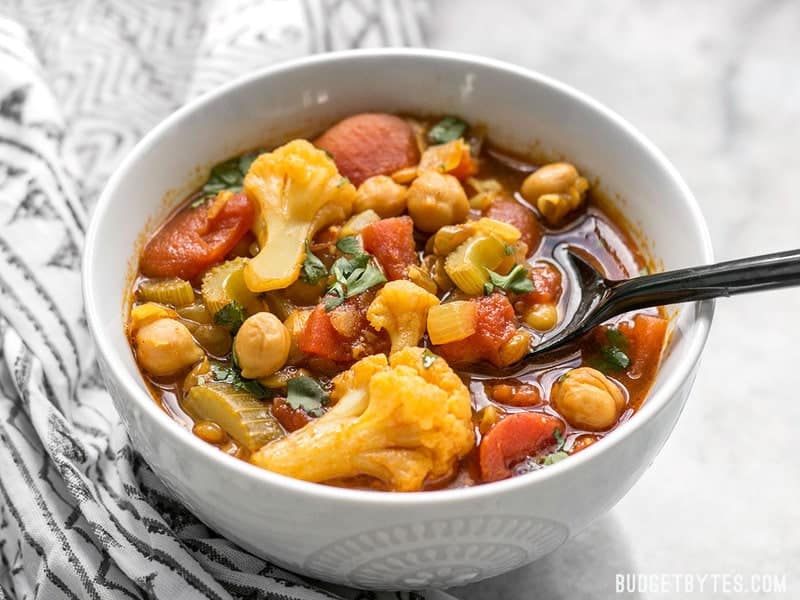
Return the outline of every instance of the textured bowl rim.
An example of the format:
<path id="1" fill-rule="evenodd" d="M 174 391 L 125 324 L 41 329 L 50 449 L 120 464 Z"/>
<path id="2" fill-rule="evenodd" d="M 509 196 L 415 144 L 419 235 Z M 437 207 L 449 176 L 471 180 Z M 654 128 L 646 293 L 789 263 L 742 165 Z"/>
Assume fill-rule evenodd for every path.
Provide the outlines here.
<path id="1" fill-rule="evenodd" d="M 157 143 L 162 134 L 189 114 L 253 81 L 320 64 L 380 59 L 406 59 L 437 62 L 443 65 L 477 66 L 534 82 L 569 97 L 585 110 L 597 113 L 634 140 L 675 184 L 692 218 L 693 234 L 701 243 L 704 262 L 713 262 L 711 238 L 703 215 L 692 193 L 676 169 L 656 146 L 619 115 L 584 93 L 548 76 L 503 61 L 465 53 L 424 49 L 395 48 L 332 52 L 283 62 L 240 77 L 188 103 L 168 116 L 141 139 L 109 179 L 97 203 L 86 235 L 82 267 L 83 296 L 87 320 L 98 351 L 105 357 L 114 379 L 140 407 L 160 436 L 171 439 L 171 443 L 187 445 L 233 475 L 325 500 L 366 504 L 402 505 L 412 507 L 443 503 L 468 501 L 535 485 L 547 479 L 558 477 L 608 451 L 656 416 L 677 394 L 699 360 L 708 335 L 714 310 L 713 300 L 697 304 L 695 316 L 686 331 L 685 348 L 674 371 L 646 401 L 633 417 L 621 425 L 600 444 L 592 445 L 569 459 L 531 473 L 501 481 L 463 488 L 420 492 L 398 493 L 341 488 L 298 480 L 262 469 L 221 452 L 178 425 L 162 410 L 123 365 L 119 352 L 104 334 L 97 308 L 96 280 L 91 266 L 95 261 L 95 242 L 106 215 L 113 211 L 113 198 L 120 181 L 128 170 Z"/>

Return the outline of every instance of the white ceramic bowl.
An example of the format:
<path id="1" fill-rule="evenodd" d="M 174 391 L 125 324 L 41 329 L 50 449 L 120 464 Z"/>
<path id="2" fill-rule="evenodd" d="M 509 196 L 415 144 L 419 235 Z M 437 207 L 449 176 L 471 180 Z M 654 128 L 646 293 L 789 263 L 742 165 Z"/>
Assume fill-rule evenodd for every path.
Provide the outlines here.
<path id="1" fill-rule="evenodd" d="M 601 442 L 560 463 L 522 477 L 468 489 L 406 494 L 346 490 L 298 481 L 265 471 L 230 457 L 203 442 L 171 420 L 152 400 L 137 370 L 123 330 L 130 273 L 143 232 L 152 230 L 181 197 L 201 181 L 210 165 L 241 151 L 316 132 L 343 116 L 367 110 L 460 115 L 469 121 L 486 123 L 494 141 L 523 152 L 535 145 L 567 156 L 619 199 L 623 212 L 647 237 L 649 249 L 668 269 L 709 262 L 712 254 L 708 233 L 698 206 L 681 178 L 657 149 L 623 120 L 593 100 L 553 80 L 526 70 L 483 58 L 423 50 L 390 50 L 329 54 L 280 65 L 240 79 L 182 108 L 148 134 L 111 178 L 99 202 L 87 236 L 83 270 L 86 311 L 107 383 L 135 446 L 163 481 L 207 524 L 244 547 L 289 569 L 330 581 L 368 588 L 396 589 L 456 586 L 506 572 L 549 553 L 616 503 L 649 466 L 671 432 L 689 393 L 712 317 L 713 303 L 680 307 L 672 343 L 649 399 L 635 416 Z"/>

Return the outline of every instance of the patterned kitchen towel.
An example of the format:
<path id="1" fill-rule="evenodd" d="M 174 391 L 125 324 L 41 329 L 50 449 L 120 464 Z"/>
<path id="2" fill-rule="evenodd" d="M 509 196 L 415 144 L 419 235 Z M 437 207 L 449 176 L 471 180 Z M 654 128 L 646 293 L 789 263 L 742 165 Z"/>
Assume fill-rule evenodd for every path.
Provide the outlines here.
<path id="1" fill-rule="evenodd" d="M 99 375 L 82 310 L 79 273 L 80 253 L 88 217 L 99 192 L 111 171 L 144 133 L 188 98 L 262 65 L 313 52 L 362 46 L 422 44 L 428 7 L 426 0 L 245 0 L 206 2 L 147 0 L 0 0 L 0 599 L 206 598 L 264 598 L 268 599 L 381 598 L 380 594 L 333 588 L 284 571 L 245 552 L 207 528 L 170 495 L 131 446 Z M 385 597 L 422 598 L 421 594 L 408 592 Z"/>

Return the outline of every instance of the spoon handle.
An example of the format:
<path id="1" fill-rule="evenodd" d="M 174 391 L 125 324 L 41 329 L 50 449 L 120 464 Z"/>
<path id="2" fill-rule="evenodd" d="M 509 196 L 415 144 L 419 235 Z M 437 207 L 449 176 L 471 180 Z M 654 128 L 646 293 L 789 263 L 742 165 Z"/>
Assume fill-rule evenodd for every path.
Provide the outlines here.
<path id="1" fill-rule="evenodd" d="M 701 300 L 738 294 L 800 285 L 800 249 L 665 272 L 612 283 L 603 309 L 612 305 L 614 313 L 667 304 Z"/>

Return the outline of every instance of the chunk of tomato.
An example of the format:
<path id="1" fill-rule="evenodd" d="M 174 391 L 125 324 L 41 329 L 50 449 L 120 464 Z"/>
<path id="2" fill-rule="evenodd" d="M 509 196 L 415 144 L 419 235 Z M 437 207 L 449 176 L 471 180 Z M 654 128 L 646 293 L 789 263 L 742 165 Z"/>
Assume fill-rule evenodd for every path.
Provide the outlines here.
<path id="1" fill-rule="evenodd" d="M 548 264 L 537 264 L 529 269 L 530 277 L 533 282 L 535 290 L 519 297 L 519 299 L 527 305 L 544 304 L 552 304 L 557 302 L 561 294 L 562 289 L 561 282 L 561 273 L 554 267 Z"/>
<path id="2" fill-rule="evenodd" d="M 273 400 L 271 411 L 272 414 L 279 422 L 284 429 L 288 432 L 292 432 L 302 428 L 312 420 L 302 408 L 293 409 L 283 398 L 277 398 Z"/>
<path id="3" fill-rule="evenodd" d="M 148 277 L 177 277 L 192 280 L 225 257 L 251 228 L 255 218 L 255 208 L 244 193 L 232 195 L 226 200 L 180 211 L 166 223 L 146 245 L 141 258 L 141 272 Z"/>
<path id="4" fill-rule="evenodd" d="M 408 266 L 416 263 L 417 259 L 415 242 L 413 236 L 413 221 L 408 215 L 380 220 L 364 228 L 361 233 L 364 247 L 366 251 L 374 255 L 383 268 L 389 280 L 403 279 L 407 274 Z"/>
<path id="5" fill-rule="evenodd" d="M 352 359 L 352 348 L 350 340 L 337 331 L 332 324 L 330 315 L 325 309 L 324 305 L 319 304 L 310 314 L 304 328 L 298 336 L 298 347 L 303 353 L 320 357 L 339 362 L 346 362 Z"/>
<path id="6" fill-rule="evenodd" d="M 476 329 L 475 333 L 461 340 L 440 345 L 436 347 L 436 351 L 450 363 L 455 364 L 475 363 L 482 360 L 486 360 L 498 366 L 502 365 L 499 355 L 499 348 L 510 339 L 516 331 L 516 319 L 514 310 L 507 297 L 498 293 L 478 298 L 471 301 L 476 303 Z"/>
<path id="7" fill-rule="evenodd" d="M 629 377 L 638 378 L 645 374 L 654 373 L 658 366 L 666 335 L 668 324 L 668 320 L 661 317 L 645 314 L 638 314 L 634 316 L 632 324 L 623 324 L 620 329 L 629 341 L 630 345 L 628 351 L 631 364 L 628 370 Z"/>
<path id="8" fill-rule="evenodd" d="M 554 433 L 557 428 L 563 433 L 566 428 L 560 419 L 539 413 L 523 412 L 509 415 L 497 423 L 482 439 L 479 449 L 479 459 L 481 478 L 484 482 L 498 481 L 512 476 L 511 466 L 528 456 L 532 456 L 555 442 Z"/>

